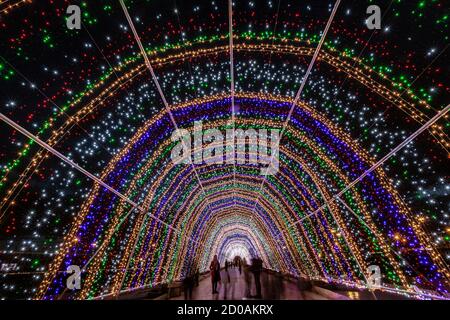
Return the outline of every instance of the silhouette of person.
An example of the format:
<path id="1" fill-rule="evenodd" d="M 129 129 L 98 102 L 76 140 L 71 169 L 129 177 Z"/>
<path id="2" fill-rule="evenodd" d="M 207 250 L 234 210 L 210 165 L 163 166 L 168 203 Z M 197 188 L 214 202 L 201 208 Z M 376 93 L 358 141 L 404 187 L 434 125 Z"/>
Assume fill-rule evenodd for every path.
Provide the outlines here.
<path id="1" fill-rule="evenodd" d="M 194 277 L 195 279 L 195 286 L 198 287 L 199 285 L 199 277 L 200 273 L 198 267 L 197 269 Z"/>
<path id="2" fill-rule="evenodd" d="M 192 272 L 190 267 L 189 267 L 186 274 L 185 278 L 183 280 L 183 284 L 184 296 L 185 300 L 190 300 L 192 299 L 192 295 L 194 284 L 194 275 Z"/>
<path id="3" fill-rule="evenodd" d="M 261 291 L 261 284 L 260 277 L 262 269 L 262 260 L 258 257 L 256 257 L 252 259 L 251 273 L 252 272 L 254 276 L 256 291 L 256 296 L 255 294 L 254 298 L 261 299 L 262 298 Z"/>
<path id="4" fill-rule="evenodd" d="M 250 267 L 247 263 L 246 259 L 244 257 L 243 262 L 244 277 L 245 283 L 245 296 L 246 298 L 250 298 L 251 296 L 251 282 Z"/>
<path id="5" fill-rule="evenodd" d="M 221 280 L 220 273 L 220 264 L 217 255 L 215 255 L 211 263 L 209 268 L 210 270 L 212 285 L 212 292 L 213 294 L 218 293 L 217 289 L 217 285 L 220 280 Z"/>
<path id="6" fill-rule="evenodd" d="M 231 271 L 227 268 L 223 271 L 222 275 L 222 279 L 221 280 L 223 284 L 224 300 L 226 300 L 228 295 L 229 297 L 231 294 L 231 298 L 234 299 L 234 286 L 235 288 L 234 278 L 230 275 Z"/>

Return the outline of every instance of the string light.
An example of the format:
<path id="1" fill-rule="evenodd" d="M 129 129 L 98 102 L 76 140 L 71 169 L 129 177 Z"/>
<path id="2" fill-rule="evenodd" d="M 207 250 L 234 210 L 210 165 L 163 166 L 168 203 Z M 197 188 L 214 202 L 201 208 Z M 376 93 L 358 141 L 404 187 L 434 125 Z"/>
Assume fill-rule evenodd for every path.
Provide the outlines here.
<path id="1" fill-rule="evenodd" d="M 5 112 L 64 154 L 94 171 L 99 177 L 156 216 L 199 241 L 196 246 L 164 226 L 135 211 L 126 217 L 131 207 L 101 187 L 83 179 L 31 142 L 9 133 L 5 141 L 12 147 L 2 153 L 0 212 L 3 232 L 12 239 L 4 249 L 17 261 L 20 252 L 45 251 L 41 259 L 21 254 L 20 272 L 31 277 L 29 282 L 3 293 L 7 297 L 54 299 L 63 296 L 76 299 L 94 299 L 169 282 L 184 277 L 189 263 L 203 271 L 215 252 L 225 257 L 243 246 L 248 254 L 261 256 L 266 266 L 288 274 L 364 288 L 364 271 L 372 262 L 382 267 L 384 290 L 415 294 L 411 284 L 445 296 L 450 279 L 448 263 L 441 249 L 449 238 L 448 221 L 443 210 L 446 160 L 449 154 L 448 115 L 437 123 L 417 141 L 341 197 L 345 204 L 334 202 L 296 226 L 292 224 L 312 212 L 371 165 L 380 154 L 416 126 L 427 122 L 436 111 L 449 84 L 442 83 L 442 61 L 430 63 L 443 52 L 448 21 L 444 16 L 436 17 L 432 48 L 437 48 L 431 57 L 406 49 L 404 53 L 396 47 L 395 30 L 400 23 L 391 22 L 391 31 L 379 42 L 360 26 L 333 23 L 304 92 L 304 101 L 298 104 L 280 147 L 280 171 L 259 191 L 262 178 L 257 167 L 249 165 L 225 166 L 203 164 L 196 166 L 206 191 L 203 195 L 189 166 L 175 166 L 171 161 L 170 123 L 148 78 L 141 56 L 133 52 L 134 44 L 119 8 L 112 2 L 94 9 L 88 2 L 82 2 L 84 29 L 76 32 L 61 29 L 66 9 L 43 1 L 12 0 L 0 3 L 0 29 L 6 40 L 1 45 L 8 56 L 0 57 L 0 82 L 6 93 Z M 309 61 L 319 40 L 324 15 L 313 8 L 289 9 L 281 7 L 279 27 L 271 28 L 274 16 L 233 11 L 233 39 L 229 39 L 217 5 L 194 10 L 189 25 L 174 24 L 158 11 L 154 17 L 140 17 L 135 22 L 162 88 L 181 127 L 192 130 L 194 120 L 203 120 L 204 128 L 230 128 L 229 40 L 233 42 L 236 125 L 240 129 L 280 128 Z M 87 264 L 81 292 L 65 292 L 65 270 L 69 264 Z M 418 26 L 428 22 L 420 15 L 425 8 L 408 14 Z M 405 20 L 402 4 L 394 3 L 391 10 Z M 262 12 L 265 1 L 249 6 L 250 13 Z M 4 274 L 6 288 L 14 275 Z M 36 63 L 35 52 L 42 52 L 42 62 Z M 39 22 L 23 15 L 27 12 L 39 18 Z M 441 1 L 424 5 L 435 9 Z M 22 243 L 15 236 L 31 238 Z M 261 199 L 252 213 L 255 198 Z M 181 18 L 192 13 L 176 12 Z M 209 16 L 207 24 L 200 17 Z"/>

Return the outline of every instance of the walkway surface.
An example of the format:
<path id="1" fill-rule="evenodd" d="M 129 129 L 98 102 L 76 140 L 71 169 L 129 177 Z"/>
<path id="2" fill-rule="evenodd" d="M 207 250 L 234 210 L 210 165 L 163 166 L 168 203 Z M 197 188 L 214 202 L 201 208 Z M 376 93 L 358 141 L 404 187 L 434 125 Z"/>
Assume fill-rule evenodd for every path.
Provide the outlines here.
<path id="1" fill-rule="evenodd" d="M 350 299 L 355 300 L 371 300 L 374 298 L 373 293 L 366 290 L 325 289 L 327 285 L 321 285 L 317 283 L 308 290 L 301 290 L 297 279 L 283 277 L 282 275 L 264 270 L 261 274 L 262 299 L 267 300 L 346 300 Z M 247 287 L 244 272 L 240 273 L 237 268 L 229 268 L 230 282 L 222 281 L 218 288 L 218 294 L 212 294 L 212 288 L 209 274 L 200 276 L 199 285 L 193 289 L 191 300 L 255 300 L 256 291 L 253 274 L 249 273 L 250 283 L 250 298 L 246 293 Z M 166 300 L 170 296 L 170 300 L 184 300 L 185 298 L 180 282 L 174 289 L 164 293 L 156 288 L 146 289 L 122 293 L 119 298 L 124 300 L 133 299 L 149 299 Z M 408 299 L 406 296 L 392 293 L 382 292 L 376 292 L 377 299 L 384 300 Z M 222 268 L 221 275 L 222 280 L 226 278 L 225 272 Z M 305 283 L 300 287 L 305 287 Z"/>
<path id="2" fill-rule="evenodd" d="M 192 300 L 237 300 L 254 299 L 246 297 L 246 286 L 244 272 L 240 274 L 237 268 L 229 268 L 230 280 L 229 284 L 223 280 L 227 278 L 224 270 L 221 271 L 221 275 L 222 281 L 218 288 L 219 293 L 213 295 L 210 277 L 208 276 L 200 280 L 198 287 L 194 287 L 192 295 Z M 312 291 L 301 291 L 295 282 L 284 280 L 281 276 L 262 272 L 261 277 L 262 299 L 301 300 L 326 300 L 331 298 L 338 299 L 346 299 L 346 297 L 339 295 L 332 296 L 320 294 Z M 256 295 L 256 290 L 253 276 L 250 272 L 250 296 Z M 184 300 L 184 295 L 182 292 L 181 295 L 171 299 L 173 300 Z M 333 294 L 331 291 L 329 293 Z"/>

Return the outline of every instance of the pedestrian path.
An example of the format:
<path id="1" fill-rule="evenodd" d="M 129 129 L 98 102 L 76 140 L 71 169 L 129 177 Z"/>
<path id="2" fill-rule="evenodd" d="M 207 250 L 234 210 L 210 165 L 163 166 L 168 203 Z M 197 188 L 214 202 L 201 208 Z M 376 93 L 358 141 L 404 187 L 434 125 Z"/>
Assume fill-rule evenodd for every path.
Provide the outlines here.
<path id="1" fill-rule="evenodd" d="M 193 289 L 192 300 L 239 300 L 254 299 L 246 296 L 246 286 L 244 272 L 240 273 L 237 268 L 229 268 L 230 282 L 224 281 L 225 277 L 225 270 L 220 271 L 222 280 L 218 287 L 218 294 L 212 294 L 211 280 L 209 276 L 200 281 L 198 286 Z M 261 272 L 262 299 L 289 300 L 326 300 L 326 297 L 317 293 L 310 291 L 301 291 L 295 282 L 289 281 L 278 275 L 271 274 L 267 272 Z M 253 275 L 250 274 L 251 281 L 250 286 L 250 292 L 251 296 L 256 295 L 256 292 Z M 171 299 L 173 300 L 184 300 L 184 294 Z"/>

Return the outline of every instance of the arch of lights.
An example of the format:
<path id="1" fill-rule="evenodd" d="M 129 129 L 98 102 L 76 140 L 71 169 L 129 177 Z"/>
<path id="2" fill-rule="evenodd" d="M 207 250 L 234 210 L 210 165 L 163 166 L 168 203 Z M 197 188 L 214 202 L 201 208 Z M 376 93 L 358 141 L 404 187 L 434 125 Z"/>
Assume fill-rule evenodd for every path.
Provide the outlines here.
<path id="1" fill-rule="evenodd" d="M 135 210 L 128 204 L 97 184 L 93 186 L 74 219 L 57 254 L 52 260 L 34 298 L 55 299 L 65 292 L 64 275 L 61 271 L 74 264 L 86 266 L 84 284 L 81 291 L 69 294 L 71 299 L 91 298 L 146 286 L 152 286 L 184 277 L 188 264 L 205 272 L 214 254 L 228 258 L 234 255 L 260 256 L 267 267 L 297 276 L 304 275 L 318 279 L 362 285 L 369 257 L 376 254 L 384 272 L 387 285 L 413 292 L 409 285 L 413 278 L 423 287 L 441 294 L 447 293 L 450 273 L 441 255 L 431 244 L 429 236 L 413 216 L 411 210 L 380 167 L 343 195 L 342 199 L 359 218 L 338 202 L 326 201 L 369 168 L 376 161 L 349 134 L 305 102 L 299 102 L 296 107 L 280 145 L 280 172 L 268 177 L 263 189 L 259 189 L 262 179 L 257 168 L 247 165 L 195 165 L 203 186 L 199 185 L 192 167 L 188 165 L 174 165 L 169 156 L 174 144 L 169 138 L 173 130 L 167 113 L 163 111 L 157 113 L 136 131 L 123 148 L 109 162 L 100 175 L 102 180 L 145 208 L 148 212 L 183 232 L 179 234 L 144 214 Z M 120 66 L 110 72 L 49 119 L 39 133 L 47 132 L 56 123 L 62 123 L 50 133 L 46 143 L 55 147 L 75 124 L 84 120 L 101 108 L 108 108 L 108 100 L 118 92 L 141 82 L 147 71 L 139 57 L 130 57 Z M 346 76 L 393 105 L 418 124 L 423 124 L 431 117 L 424 111 L 433 109 L 425 100 L 418 100 L 411 90 L 404 94 L 395 82 L 359 60 L 328 45 L 319 53 L 318 62 Z M 281 128 L 293 99 L 286 95 L 237 89 L 234 99 L 239 108 L 235 119 L 237 128 Z M 170 106 L 179 126 L 191 131 L 194 121 L 208 119 L 204 127 L 225 129 L 230 127 L 230 93 L 214 92 Z M 228 54 L 229 46 L 213 45 L 227 38 L 221 35 L 213 40 L 209 39 L 165 49 L 148 51 L 155 70 L 168 68 L 187 59 L 201 59 Z M 263 36 L 236 35 L 236 51 L 255 55 L 276 54 L 293 59 L 312 56 L 314 49 L 298 38 L 271 42 Z M 8 190 L 0 205 L 4 207 L 49 154 L 40 149 Z M 448 153 L 450 140 L 442 125 L 434 124 L 428 132 L 437 144 Z M 319 209 L 318 213 L 296 224 L 299 219 Z M 402 260 L 390 249 L 393 245 L 402 253 Z M 78 110 L 66 120 L 64 110 Z"/>
<path id="2" fill-rule="evenodd" d="M 225 165 L 196 165 L 206 193 L 202 193 L 190 165 L 174 165 L 170 158 L 170 151 L 174 144 L 171 140 L 167 114 L 162 112 L 146 123 L 107 167 L 100 177 L 110 185 L 121 185 L 120 192 L 142 204 L 149 212 L 183 231 L 183 235 L 194 237 L 198 243 L 191 242 L 142 214 L 134 214 L 117 229 L 117 224 L 130 206 L 100 187 L 94 187 L 76 218 L 59 254 L 55 259 L 41 286 L 39 298 L 49 298 L 59 295 L 64 287 L 64 276 L 55 271 L 72 264 L 84 265 L 96 251 L 98 246 L 103 246 L 88 267 L 85 285 L 77 298 L 89 298 L 126 289 L 165 282 L 182 277 L 185 264 L 190 262 L 204 272 L 214 253 L 221 253 L 237 238 L 250 245 L 249 253 L 262 257 L 268 267 L 296 275 L 304 274 L 322 279 L 339 279 L 359 283 L 364 277 L 358 267 L 366 268 L 365 251 L 378 252 L 389 275 L 388 281 L 400 287 L 407 287 L 406 275 L 396 256 L 388 249 L 389 235 L 401 236 L 407 246 L 428 249 L 414 252 L 411 256 L 421 261 L 416 267 L 433 276 L 429 278 L 436 290 L 444 290 L 446 271 L 441 265 L 440 257 L 428 243 L 426 234 L 410 217 L 409 211 L 381 169 L 344 195 L 344 199 L 375 231 L 375 235 L 336 204 L 331 204 L 314 217 L 292 228 L 287 227 L 308 212 L 316 210 L 322 202 L 363 172 L 373 161 L 367 154 L 351 141 L 344 131 L 336 127 L 305 104 L 298 104 L 280 147 L 280 173 L 268 178 L 264 190 L 257 190 L 262 178 L 254 167 L 247 165 L 236 167 L 236 182 L 233 182 L 233 167 Z M 236 121 L 237 128 L 280 128 L 283 121 L 277 121 L 277 114 L 286 114 L 291 99 L 267 94 L 237 92 L 235 99 L 240 108 Z M 194 121 L 209 117 L 205 127 L 226 128 L 229 124 L 228 114 L 223 111 L 229 103 L 229 96 L 224 94 L 202 98 L 172 106 L 172 110 L 181 127 L 189 129 Z M 372 205 L 378 203 L 379 216 L 397 223 L 384 224 L 368 211 L 368 199 Z M 255 200 L 259 192 L 261 199 L 256 205 Z M 127 272 L 110 272 L 115 269 Z M 109 289 L 100 291 L 106 285 Z"/>
<path id="3" fill-rule="evenodd" d="M 249 252 L 248 247 L 244 241 L 232 241 L 228 246 L 224 248 L 223 253 L 221 257 L 222 260 L 232 261 L 236 257 L 241 257 L 241 258 L 246 260 L 250 259 L 251 255 Z"/>

